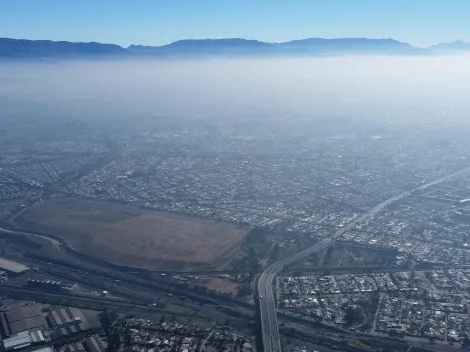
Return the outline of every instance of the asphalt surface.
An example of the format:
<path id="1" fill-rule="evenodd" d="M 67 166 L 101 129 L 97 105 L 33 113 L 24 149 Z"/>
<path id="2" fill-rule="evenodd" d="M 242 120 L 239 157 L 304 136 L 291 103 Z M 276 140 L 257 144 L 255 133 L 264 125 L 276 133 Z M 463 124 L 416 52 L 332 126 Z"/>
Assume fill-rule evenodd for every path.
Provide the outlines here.
<path id="1" fill-rule="evenodd" d="M 345 226 L 340 228 L 331 236 L 322 240 L 314 245 L 270 265 L 261 275 L 258 281 L 258 288 L 260 312 L 264 350 L 266 352 L 281 352 L 281 344 L 276 312 L 276 305 L 273 290 L 273 282 L 276 275 L 279 272 L 287 265 L 291 264 L 304 258 L 331 245 L 337 237 L 348 231 L 361 221 L 372 218 L 386 207 L 395 202 L 410 195 L 414 191 L 423 190 L 466 172 L 470 171 L 469 167 L 418 187 L 410 191 L 407 191 L 390 198 L 379 204 L 361 216 L 351 221 Z"/>
<path id="2" fill-rule="evenodd" d="M 333 243 L 335 238 L 354 227 L 357 223 L 368 218 L 372 218 L 390 204 L 410 195 L 414 191 L 423 190 L 466 172 L 470 170 L 470 167 L 422 185 L 413 190 L 404 192 L 385 201 L 375 207 L 368 212 L 353 220 L 339 229 L 331 236 L 302 251 L 280 260 L 267 268 L 261 275 L 258 281 L 258 287 L 261 319 L 263 338 L 264 350 L 268 352 L 281 352 L 280 336 L 279 333 L 273 289 L 273 282 L 276 275 L 279 272 L 286 266 L 307 257 L 313 253 L 321 250 L 329 246 Z M 62 252 L 62 243 L 56 239 L 48 236 L 19 231 L 13 231 L 9 229 L 0 228 L 0 232 L 39 237 L 49 241 L 56 246 L 59 252 Z"/>
<path id="3" fill-rule="evenodd" d="M 273 282 L 277 273 L 282 270 L 285 266 L 301 259 L 315 252 L 323 249 L 329 246 L 332 242 L 332 240 L 328 238 L 321 241 L 305 250 L 283 259 L 269 266 L 261 275 L 258 281 L 258 290 L 259 296 L 260 314 L 262 326 L 263 342 L 265 351 L 281 352 L 280 338 L 276 310 L 276 306 L 273 291 Z"/>
<path id="4" fill-rule="evenodd" d="M 55 246 L 60 253 L 64 254 L 62 251 L 61 246 L 61 242 L 51 237 L 46 236 L 37 234 L 33 234 L 25 232 L 19 231 L 13 231 L 9 229 L 3 228 L 0 227 L 0 233 L 5 233 L 14 235 L 17 234 L 27 236 L 31 236 L 41 238 L 50 242 Z"/>

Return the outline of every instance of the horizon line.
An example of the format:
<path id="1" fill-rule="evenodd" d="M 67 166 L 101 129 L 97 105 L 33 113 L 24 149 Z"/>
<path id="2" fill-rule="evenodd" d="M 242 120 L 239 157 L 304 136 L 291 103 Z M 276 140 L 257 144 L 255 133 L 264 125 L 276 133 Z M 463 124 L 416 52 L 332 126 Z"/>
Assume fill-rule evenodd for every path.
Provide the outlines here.
<path id="1" fill-rule="evenodd" d="M 79 41 L 63 40 L 41 39 L 16 38 L 10 37 L 0 37 L 0 39 L 22 40 L 33 41 L 45 41 L 58 42 L 81 43 L 87 44 L 94 43 L 108 45 L 115 45 L 120 47 L 126 49 L 132 46 L 155 47 L 161 47 L 182 41 L 199 40 L 232 40 L 236 39 L 250 41 L 255 41 L 268 44 L 282 44 L 297 41 L 312 39 L 337 40 L 346 39 L 355 39 L 378 40 L 391 40 L 412 46 L 421 49 L 429 48 L 433 46 L 443 44 L 466 43 L 470 43 L 460 39 L 457 39 L 453 41 L 445 42 L 439 42 L 426 46 L 417 46 L 409 42 L 401 41 L 391 37 L 387 38 L 361 37 L 307 37 L 298 39 L 294 39 L 286 41 L 274 42 L 263 41 L 258 39 L 251 39 L 240 37 L 207 38 L 184 38 L 169 42 L 165 44 L 158 45 L 144 44 L 131 44 L 126 46 L 115 43 L 93 41 Z"/>

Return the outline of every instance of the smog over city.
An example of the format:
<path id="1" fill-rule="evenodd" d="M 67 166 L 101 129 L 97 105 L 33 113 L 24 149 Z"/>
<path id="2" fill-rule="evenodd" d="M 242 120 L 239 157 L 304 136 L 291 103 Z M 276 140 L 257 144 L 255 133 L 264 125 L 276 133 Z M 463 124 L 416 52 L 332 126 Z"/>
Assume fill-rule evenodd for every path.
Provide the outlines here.
<path id="1" fill-rule="evenodd" d="M 470 36 L 459 41 L 455 27 L 444 28 L 438 17 L 421 17 L 418 8 L 402 1 L 353 6 L 361 0 L 329 5 L 322 1 L 295 0 L 299 7 L 273 2 L 267 19 L 258 3 L 209 6 L 205 0 L 198 5 L 179 0 L 164 9 L 161 4 L 144 1 L 133 9 L 123 0 L 119 11 L 107 0 L 94 7 L 88 2 L 58 6 L 42 0 L 44 9 L 30 4 L 24 16 L 32 22 L 23 28 L 11 19 L 21 18 L 18 5 L 8 1 L 0 5 L 0 293 L 0 350 L 22 352 L 196 352 L 393 351 L 458 351 L 470 349 L 470 43 Z M 445 10 L 434 0 L 429 11 L 454 18 L 468 32 L 469 26 L 461 15 L 470 13 L 469 4 L 455 0 L 455 10 Z M 128 33 L 115 24 L 91 16 L 113 8 L 110 18 L 127 25 Z M 331 12 L 330 6 L 346 9 L 369 21 L 361 26 L 345 13 Z M 187 18 L 175 4 L 185 4 L 206 23 Z M 300 9 L 317 18 L 317 32 L 304 30 L 309 22 Z M 48 23 L 54 10 L 63 15 L 58 31 Z M 164 30 L 152 37 L 140 25 L 153 27 L 157 19 Z M 405 9 L 426 24 L 427 32 L 402 14 Z M 248 8 L 254 12 L 244 28 L 240 19 Z M 339 28 L 329 27 L 326 18 L 336 18 Z M 167 14 L 181 29 L 166 21 L 157 11 Z M 275 17 L 280 28 L 264 32 L 272 23 Z M 88 12 L 91 28 L 81 27 Z M 240 35 L 228 30 L 230 22 Z"/>

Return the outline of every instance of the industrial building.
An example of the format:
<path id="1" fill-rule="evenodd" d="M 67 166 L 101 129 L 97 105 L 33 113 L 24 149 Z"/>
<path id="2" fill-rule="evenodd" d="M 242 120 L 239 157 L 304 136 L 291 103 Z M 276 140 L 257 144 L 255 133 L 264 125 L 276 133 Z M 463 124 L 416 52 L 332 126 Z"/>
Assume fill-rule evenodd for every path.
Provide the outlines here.
<path id="1" fill-rule="evenodd" d="M 53 330 L 50 334 L 51 337 L 55 339 L 61 338 L 67 336 L 79 334 L 100 326 L 100 322 L 93 322 L 96 313 L 91 313 L 90 316 L 92 323 L 90 324 L 89 320 L 85 317 L 84 313 L 81 309 L 70 307 L 54 310 L 47 314 L 48 330 Z"/>
<path id="2" fill-rule="evenodd" d="M 102 352 L 106 351 L 107 347 L 107 342 L 102 340 L 98 335 L 92 335 L 79 342 L 74 342 L 69 344 L 65 347 L 64 352 Z"/>
<path id="3" fill-rule="evenodd" d="M 49 347 L 44 347 L 39 349 L 31 351 L 29 352 L 53 352 L 53 350 Z"/>
<path id="4" fill-rule="evenodd" d="M 75 342 L 70 344 L 65 348 L 65 352 L 87 352 L 85 348 L 81 342 Z"/>
<path id="5" fill-rule="evenodd" d="M 68 307 L 52 310 L 50 306 L 37 303 L 26 302 L 22 302 L 2 307 L 2 311 L 0 311 L 0 330 L 4 343 L 4 347 L 3 352 L 18 352 L 27 349 L 27 352 L 33 352 L 32 349 L 41 347 L 41 343 L 47 342 L 51 339 L 57 339 L 65 337 L 83 338 L 93 333 L 99 332 L 101 328 L 100 312 L 92 310 L 82 310 L 78 308 Z M 103 344 L 92 339 L 87 342 L 83 341 L 83 344 L 70 345 L 66 352 L 99 352 Z M 42 349 L 38 352 L 51 352 Z M 0 351 L 2 351 L 1 347 L 2 343 L 0 341 Z"/>
<path id="6" fill-rule="evenodd" d="M 72 343 L 64 348 L 62 352 L 105 352 L 107 344 L 101 340 L 98 335 L 93 335 L 102 331 L 100 316 L 101 312 L 94 310 L 84 310 L 72 307 L 57 308 L 53 306 L 38 303 L 22 301 L 4 305 L 0 311 L 0 352 L 54 352 L 51 348 L 47 347 L 52 341 L 62 338 L 68 338 Z"/>
<path id="7" fill-rule="evenodd" d="M 18 275 L 27 271 L 31 269 L 28 266 L 15 262 L 8 260 L 4 258 L 0 258 L 0 269 L 1 271 L 5 271 L 10 275 Z"/>
<path id="8" fill-rule="evenodd" d="M 24 304 L 14 306 L 5 311 L 0 313 L 0 319 L 4 336 L 7 338 L 17 333 L 27 330 L 32 330 L 37 329 L 41 330 L 46 328 L 46 321 L 43 315 L 42 308 L 39 303 L 26 305 Z"/>
<path id="9" fill-rule="evenodd" d="M 84 340 L 84 346 L 86 347 L 86 351 L 89 352 L 103 352 L 106 350 L 107 346 L 97 335 L 92 335 Z"/>
<path id="10" fill-rule="evenodd" d="M 29 347 L 35 345 L 40 344 L 45 342 L 46 340 L 43 334 L 40 330 L 35 330 L 33 331 L 23 331 L 19 333 L 11 335 L 9 338 L 3 340 L 4 349 L 6 352 L 11 351 L 18 351 Z"/>
<path id="11" fill-rule="evenodd" d="M 86 322 L 86 318 L 84 317 L 82 312 L 79 308 L 67 307 L 49 312 L 47 316 L 47 320 L 51 329 L 59 328 L 71 325 L 74 325 Z"/>

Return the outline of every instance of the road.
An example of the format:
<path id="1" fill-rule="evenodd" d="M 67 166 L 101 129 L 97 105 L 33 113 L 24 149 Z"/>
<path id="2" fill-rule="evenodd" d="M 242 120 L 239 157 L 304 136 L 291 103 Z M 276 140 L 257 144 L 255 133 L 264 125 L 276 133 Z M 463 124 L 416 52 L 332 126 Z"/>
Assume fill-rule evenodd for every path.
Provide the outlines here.
<path id="1" fill-rule="evenodd" d="M 6 229 L 7 228 L 1 228 L 0 226 L 0 233 L 4 233 L 12 235 L 20 235 L 34 237 L 40 238 L 48 241 L 54 245 L 61 254 L 64 254 L 62 250 L 62 245 L 60 241 L 48 236 L 19 231 Z"/>
<path id="2" fill-rule="evenodd" d="M 270 265 L 261 275 L 258 281 L 258 291 L 264 350 L 266 352 L 281 352 L 281 348 L 279 331 L 276 312 L 276 306 L 273 291 L 273 282 L 276 275 L 279 272 L 286 266 L 307 257 L 313 253 L 321 250 L 331 245 L 337 237 L 350 230 L 358 223 L 367 219 L 371 219 L 389 205 L 410 195 L 413 191 L 423 190 L 469 171 L 470 167 L 422 185 L 410 191 L 406 191 L 390 198 L 381 203 L 362 215 L 354 219 L 344 226 L 339 229 L 329 237 L 322 240 L 314 245 Z"/>
<path id="3" fill-rule="evenodd" d="M 276 312 L 276 308 L 272 286 L 276 274 L 282 270 L 285 266 L 300 260 L 331 245 L 337 237 L 354 227 L 357 223 L 369 218 L 372 218 L 390 204 L 410 195 L 414 191 L 422 190 L 440 183 L 470 170 L 470 167 L 454 173 L 420 186 L 410 191 L 407 191 L 386 200 L 375 207 L 368 212 L 358 217 L 339 229 L 329 237 L 302 251 L 285 258 L 269 266 L 261 275 L 258 281 L 258 286 L 260 309 L 264 347 L 265 351 L 269 351 L 281 352 L 280 338 Z M 0 228 L 0 232 L 16 235 L 33 236 L 41 238 L 50 242 L 57 248 L 59 252 L 63 253 L 62 242 L 49 236 L 19 231 L 13 231 L 9 229 Z"/>
<path id="4" fill-rule="evenodd" d="M 328 247 L 332 243 L 332 239 L 324 239 L 313 246 L 308 248 L 305 250 L 283 259 L 269 266 L 261 275 L 258 281 L 258 290 L 260 297 L 259 303 L 260 305 L 260 313 L 262 325 L 263 342 L 265 351 L 281 352 L 280 338 L 277 319 L 273 290 L 273 280 L 277 273 L 285 266 L 296 261 L 297 261 L 310 254 Z"/>

